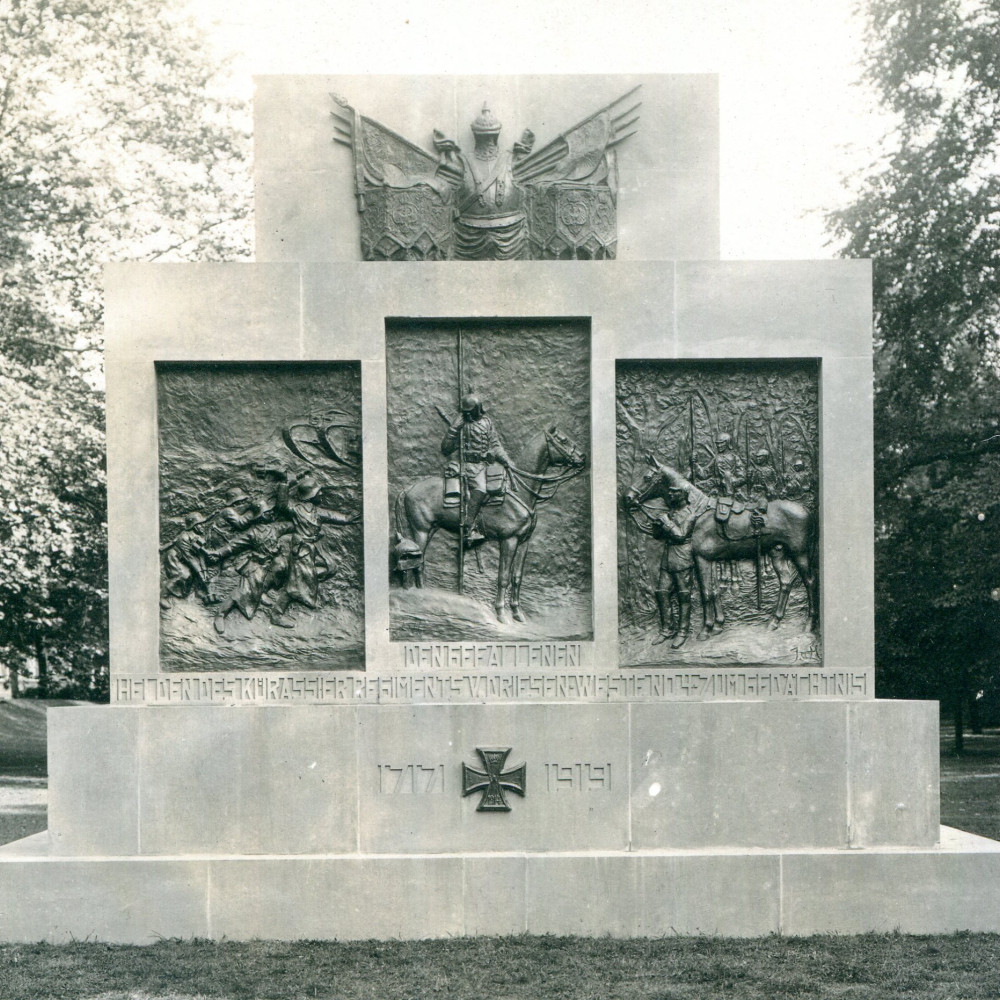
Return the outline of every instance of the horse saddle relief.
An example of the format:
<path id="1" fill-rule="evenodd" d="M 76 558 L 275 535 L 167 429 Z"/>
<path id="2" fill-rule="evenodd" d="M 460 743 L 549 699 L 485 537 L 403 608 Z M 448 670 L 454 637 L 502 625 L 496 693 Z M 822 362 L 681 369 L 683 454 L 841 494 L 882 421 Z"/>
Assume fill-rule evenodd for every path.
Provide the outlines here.
<path id="1" fill-rule="evenodd" d="M 744 503 L 730 496 L 717 497 L 716 504 L 715 517 L 718 522 L 723 523 L 727 522 L 731 514 L 741 514 L 746 508 Z"/>
<path id="2" fill-rule="evenodd" d="M 488 463 L 485 469 L 486 489 L 487 495 L 483 506 L 490 506 L 502 504 L 506 495 L 507 485 L 507 473 L 505 467 L 499 463 Z M 460 505 L 463 491 L 467 499 L 468 493 L 461 482 L 457 463 L 451 463 L 444 469 L 444 507 L 456 507 Z"/>

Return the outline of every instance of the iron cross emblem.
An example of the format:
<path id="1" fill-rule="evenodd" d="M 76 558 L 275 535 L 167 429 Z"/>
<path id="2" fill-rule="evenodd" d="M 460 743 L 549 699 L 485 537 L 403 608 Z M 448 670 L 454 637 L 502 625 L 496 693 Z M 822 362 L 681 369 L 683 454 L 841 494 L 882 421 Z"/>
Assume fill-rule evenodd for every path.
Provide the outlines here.
<path id="1" fill-rule="evenodd" d="M 476 749 L 484 765 L 484 771 L 471 767 L 462 762 L 462 796 L 467 796 L 477 791 L 484 792 L 476 811 L 512 811 L 504 792 L 504 788 L 524 798 L 525 791 L 526 763 L 507 771 L 503 770 L 507 758 L 512 748 L 477 748 Z"/>

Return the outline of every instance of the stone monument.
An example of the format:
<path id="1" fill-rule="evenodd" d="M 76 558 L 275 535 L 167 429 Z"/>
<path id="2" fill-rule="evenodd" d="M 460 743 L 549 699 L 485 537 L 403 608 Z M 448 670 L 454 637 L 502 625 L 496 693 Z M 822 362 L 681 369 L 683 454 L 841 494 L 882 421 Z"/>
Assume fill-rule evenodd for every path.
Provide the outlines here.
<path id="1" fill-rule="evenodd" d="M 939 826 L 937 704 L 874 700 L 870 266 L 865 261 L 731 262 L 719 261 L 717 89 L 714 77 L 277 77 L 258 80 L 256 103 L 257 263 L 112 266 L 106 278 L 112 705 L 50 711 L 49 831 L 0 849 L 0 937 L 8 940 L 412 937 L 520 933 L 645 935 L 1000 930 L 1000 844 Z"/>

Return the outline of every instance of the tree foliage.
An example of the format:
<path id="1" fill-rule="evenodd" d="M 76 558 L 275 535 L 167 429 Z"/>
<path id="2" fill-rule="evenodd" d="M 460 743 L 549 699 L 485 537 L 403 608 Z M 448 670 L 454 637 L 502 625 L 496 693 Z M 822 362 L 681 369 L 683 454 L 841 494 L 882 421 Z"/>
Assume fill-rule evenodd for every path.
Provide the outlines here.
<path id="1" fill-rule="evenodd" d="M 831 230 L 843 240 L 843 255 L 874 259 L 875 351 L 877 675 L 882 693 L 938 695 L 957 690 L 959 699 L 990 680 L 996 668 L 1000 566 L 1000 357 L 997 335 L 1000 294 L 1000 8 L 997 0 L 868 0 L 866 81 L 895 122 L 877 165 L 864 177 L 852 206 L 831 216 Z"/>
<path id="2" fill-rule="evenodd" d="M 68 675 L 80 694 L 99 692 L 107 672 L 105 499 L 101 354 L 103 264 L 118 259 L 226 259 L 246 253 L 249 204 L 245 110 L 216 93 L 218 70 L 199 32 L 175 0 L 0 0 L 0 661 L 15 666 L 29 655 Z"/>

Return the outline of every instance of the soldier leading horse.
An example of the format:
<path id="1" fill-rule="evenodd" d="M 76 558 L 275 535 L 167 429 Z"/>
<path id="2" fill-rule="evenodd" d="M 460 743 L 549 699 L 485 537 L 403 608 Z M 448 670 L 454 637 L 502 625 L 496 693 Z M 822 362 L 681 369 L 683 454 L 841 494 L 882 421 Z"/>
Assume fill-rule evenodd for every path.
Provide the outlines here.
<path id="1" fill-rule="evenodd" d="M 552 498 L 558 486 L 581 473 L 587 463 L 583 452 L 553 424 L 530 439 L 518 464 L 509 467 L 512 483 L 500 504 L 483 506 L 479 517 L 485 539 L 498 542 L 500 556 L 495 608 L 498 620 L 506 623 L 506 599 L 509 592 L 511 614 L 516 621 L 526 621 L 520 606 L 520 589 L 528 545 L 536 524 L 536 504 Z M 403 555 L 413 569 L 417 587 L 422 585 L 419 565 L 430 541 L 439 528 L 458 536 L 460 523 L 460 506 L 445 506 L 444 481 L 440 475 L 418 480 L 399 493 L 395 503 L 395 529 L 398 537 L 395 552 Z M 554 466 L 569 470 L 561 474 L 546 476 L 547 469 Z"/>
<path id="2" fill-rule="evenodd" d="M 703 610 L 703 628 L 698 637 L 702 639 L 722 628 L 724 622 L 713 565 L 722 561 L 756 557 L 758 540 L 750 510 L 731 514 L 725 524 L 719 523 L 714 515 L 715 503 L 676 470 L 648 455 L 649 470 L 622 495 L 624 509 L 634 514 L 648 501 L 655 499 L 666 501 L 668 490 L 674 488 L 686 489 L 692 502 L 705 501 L 705 510 L 695 520 L 690 538 Z M 760 552 L 771 556 L 780 587 L 778 601 L 768 624 L 775 629 L 784 616 L 791 586 L 797 572 L 806 590 L 810 628 L 815 632 L 818 622 L 815 553 L 816 532 L 813 513 L 794 501 L 777 499 L 769 502 L 759 530 Z"/>

